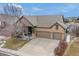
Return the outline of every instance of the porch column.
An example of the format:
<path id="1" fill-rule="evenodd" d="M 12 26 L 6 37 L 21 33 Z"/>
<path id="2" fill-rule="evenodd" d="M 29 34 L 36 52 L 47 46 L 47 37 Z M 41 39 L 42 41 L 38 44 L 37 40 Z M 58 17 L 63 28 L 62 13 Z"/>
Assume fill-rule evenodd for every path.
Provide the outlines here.
<path id="1" fill-rule="evenodd" d="M 33 34 L 33 37 L 36 38 L 36 30 Z"/>
<path id="2" fill-rule="evenodd" d="M 33 32 L 32 35 L 33 40 L 35 37 Z"/>
<path id="3" fill-rule="evenodd" d="M 52 31 L 50 34 L 50 38 L 52 39 Z"/>

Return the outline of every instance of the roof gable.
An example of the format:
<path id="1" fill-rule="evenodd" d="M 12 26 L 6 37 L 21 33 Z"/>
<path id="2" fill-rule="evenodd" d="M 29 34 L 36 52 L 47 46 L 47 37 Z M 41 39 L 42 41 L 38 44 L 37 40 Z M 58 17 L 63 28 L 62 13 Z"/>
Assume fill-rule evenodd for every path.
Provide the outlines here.
<path id="1" fill-rule="evenodd" d="M 65 25 L 64 27 L 65 24 L 61 24 L 58 22 L 54 23 L 50 28 L 51 28 L 56 25 L 56 24 L 60 26 L 64 29 L 66 29 Z"/>
<path id="2" fill-rule="evenodd" d="M 23 16 L 15 23 L 17 24 L 19 22 L 25 25 L 26 26 L 33 26 L 33 24 L 27 19 Z"/>

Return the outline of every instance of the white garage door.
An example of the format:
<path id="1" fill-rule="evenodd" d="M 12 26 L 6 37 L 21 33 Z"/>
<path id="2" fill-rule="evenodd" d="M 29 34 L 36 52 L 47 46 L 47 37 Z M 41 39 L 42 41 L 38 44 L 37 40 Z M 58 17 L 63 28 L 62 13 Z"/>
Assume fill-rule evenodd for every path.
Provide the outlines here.
<path id="1" fill-rule="evenodd" d="M 53 39 L 61 40 L 62 39 L 62 35 L 64 34 L 60 33 L 55 33 L 57 32 L 53 33 L 52 34 Z"/>
<path id="2" fill-rule="evenodd" d="M 36 35 L 37 37 L 44 38 L 50 38 L 50 33 L 48 32 L 37 32 Z"/>

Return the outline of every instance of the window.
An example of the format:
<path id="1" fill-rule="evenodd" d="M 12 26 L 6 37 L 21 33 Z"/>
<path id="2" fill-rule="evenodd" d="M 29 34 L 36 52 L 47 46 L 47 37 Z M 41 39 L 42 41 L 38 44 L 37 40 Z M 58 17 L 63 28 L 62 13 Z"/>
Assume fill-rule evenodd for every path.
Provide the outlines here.
<path id="1" fill-rule="evenodd" d="M 56 30 L 58 30 L 58 24 L 56 24 Z"/>

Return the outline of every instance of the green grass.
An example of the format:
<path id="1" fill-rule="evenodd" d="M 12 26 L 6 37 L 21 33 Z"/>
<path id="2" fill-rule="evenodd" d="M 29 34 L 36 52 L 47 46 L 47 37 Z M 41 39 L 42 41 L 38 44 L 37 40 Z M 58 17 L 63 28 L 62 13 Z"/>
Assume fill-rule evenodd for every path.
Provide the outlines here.
<path id="1" fill-rule="evenodd" d="M 9 38 L 9 40 L 8 38 L 6 42 L 3 47 L 3 48 L 7 48 L 11 49 L 16 50 L 20 48 L 25 44 L 28 42 L 28 41 L 20 39 L 13 38 Z"/>
<path id="2" fill-rule="evenodd" d="M 79 56 L 79 42 L 76 42 L 72 43 L 68 51 L 67 50 L 67 55 L 74 56 Z"/>

